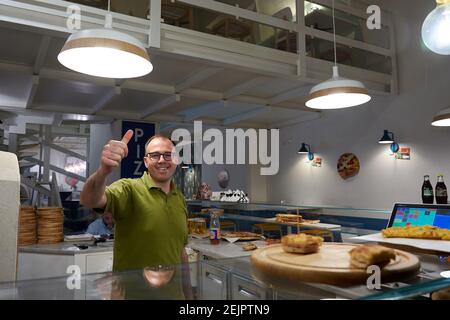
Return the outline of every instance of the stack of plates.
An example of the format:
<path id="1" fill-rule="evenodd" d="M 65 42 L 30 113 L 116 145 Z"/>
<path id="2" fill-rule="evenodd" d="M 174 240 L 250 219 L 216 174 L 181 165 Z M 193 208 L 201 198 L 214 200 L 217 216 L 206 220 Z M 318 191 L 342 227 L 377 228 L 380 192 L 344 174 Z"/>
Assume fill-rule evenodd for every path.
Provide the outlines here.
<path id="1" fill-rule="evenodd" d="M 19 214 L 19 224 L 18 245 L 21 246 L 31 245 L 36 243 L 36 229 L 37 221 L 35 212 L 35 208 L 30 206 L 21 206 Z"/>
<path id="2" fill-rule="evenodd" d="M 48 244 L 57 243 L 63 241 L 64 236 L 63 233 L 63 219 L 64 221 L 63 209 L 59 207 L 44 207 L 40 208 L 37 208 L 38 224 L 38 244 Z"/>

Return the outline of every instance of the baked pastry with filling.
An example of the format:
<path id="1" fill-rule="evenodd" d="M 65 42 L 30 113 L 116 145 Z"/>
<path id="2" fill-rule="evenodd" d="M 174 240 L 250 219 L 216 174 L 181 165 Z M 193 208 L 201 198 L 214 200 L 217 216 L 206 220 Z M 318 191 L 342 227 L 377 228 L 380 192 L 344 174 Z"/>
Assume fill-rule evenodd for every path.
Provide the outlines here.
<path id="1" fill-rule="evenodd" d="M 249 251 L 257 249 L 257 246 L 255 244 L 251 243 L 248 243 L 244 245 L 243 244 L 242 249 L 245 251 Z"/>
<path id="2" fill-rule="evenodd" d="M 301 215 L 293 214 L 285 214 L 279 213 L 277 214 L 276 215 L 276 219 L 278 222 L 282 222 L 284 223 L 288 222 L 293 223 L 301 223 L 303 220 Z"/>
<path id="3" fill-rule="evenodd" d="M 432 293 L 431 295 L 431 299 L 434 300 L 450 300 L 450 287 L 448 287 Z"/>
<path id="4" fill-rule="evenodd" d="M 414 226 L 396 227 L 392 227 L 382 230 L 382 235 L 387 238 L 414 238 L 423 239 L 446 240 L 450 240 L 450 230 L 436 227 L 434 226 L 427 225 L 423 226 Z"/>
<path id="5" fill-rule="evenodd" d="M 395 250 L 383 246 L 377 245 L 361 245 L 356 247 L 349 251 L 350 257 L 350 265 L 355 268 L 366 268 L 371 265 L 377 265 L 383 267 L 387 265 L 392 260 L 390 259 L 395 259 Z"/>
<path id="6" fill-rule="evenodd" d="M 299 234 L 290 234 L 282 237 L 281 241 L 283 250 L 289 253 L 304 253 L 302 254 L 310 253 L 314 253 L 319 251 L 319 249 L 323 242 L 323 238 L 321 237 L 308 235 L 301 233 Z"/>

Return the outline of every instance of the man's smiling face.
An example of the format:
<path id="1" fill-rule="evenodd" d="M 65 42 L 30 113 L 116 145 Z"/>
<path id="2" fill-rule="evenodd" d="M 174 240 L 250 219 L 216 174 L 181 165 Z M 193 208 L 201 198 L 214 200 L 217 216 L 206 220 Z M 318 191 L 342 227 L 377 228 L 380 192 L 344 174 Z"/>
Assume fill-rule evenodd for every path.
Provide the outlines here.
<path id="1" fill-rule="evenodd" d="M 152 140 L 147 146 L 146 151 L 146 156 L 144 157 L 144 161 L 148 169 L 148 171 L 153 180 L 158 183 L 164 183 L 170 181 L 175 172 L 176 168 L 176 163 L 174 163 L 174 158 L 173 154 L 174 150 L 174 147 L 171 141 L 165 138 L 157 137 Z M 163 157 L 164 153 L 166 155 L 171 154 L 171 159 L 167 160 Z M 161 156 L 157 157 L 158 153 Z"/>

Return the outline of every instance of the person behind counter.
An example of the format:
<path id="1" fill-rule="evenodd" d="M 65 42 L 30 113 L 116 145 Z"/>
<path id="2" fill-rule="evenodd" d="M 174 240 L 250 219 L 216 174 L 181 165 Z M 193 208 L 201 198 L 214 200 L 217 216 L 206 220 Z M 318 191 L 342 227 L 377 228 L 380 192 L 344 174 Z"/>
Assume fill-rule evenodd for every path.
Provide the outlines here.
<path id="1" fill-rule="evenodd" d="M 104 146 L 101 157 L 100 165 L 96 172 L 88 178 L 80 195 L 80 203 L 84 206 L 112 213 L 115 223 L 115 239 L 113 265 L 113 270 L 118 271 L 136 269 L 143 269 L 148 267 L 178 265 L 183 263 L 182 274 L 182 289 L 179 296 L 174 296 L 175 299 L 192 298 L 189 270 L 187 264 L 188 258 L 184 248 L 187 243 L 188 230 L 187 225 L 187 208 L 183 194 L 178 190 L 172 180 L 177 166 L 173 142 L 163 135 L 156 135 L 148 139 L 145 149 L 144 163 L 147 169 L 141 178 L 133 179 L 121 179 L 106 187 L 107 176 L 116 168 L 120 167 L 121 160 L 128 155 L 127 144 L 133 136 L 133 130 L 128 130 L 120 141 L 111 140 Z M 179 280 L 178 274 L 173 281 Z"/>
<path id="2" fill-rule="evenodd" d="M 111 212 L 106 212 L 102 214 L 102 216 L 91 223 L 89 225 L 86 232 L 87 233 L 94 235 L 108 235 L 113 234 L 114 227 L 114 223 L 113 216 Z"/>

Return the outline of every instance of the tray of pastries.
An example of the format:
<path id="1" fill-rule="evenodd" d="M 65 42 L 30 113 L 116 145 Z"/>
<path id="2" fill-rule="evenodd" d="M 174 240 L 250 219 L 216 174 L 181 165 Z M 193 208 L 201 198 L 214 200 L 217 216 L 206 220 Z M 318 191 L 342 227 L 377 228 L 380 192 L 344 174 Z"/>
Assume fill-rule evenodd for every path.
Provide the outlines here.
<path id="1" fill-rule="evenodd" d="M 295 288 L 302 282 L 310 282 L 346 286 L 365 284 L 368 278 L 367 267 L 373 265 L 380 266 L 381 278 L 383 282 L 397 281 L 417 273 L 420 268 L 420 262 L 417 256 L 407 252 L 376 245 L 366 245 L 342 243 L 323 242 L 317 237 L 299 234 L 282 237 L 282 244 L 275 244 L 257 249 L 251 254 L 252 273 L 259 279 L 280 287 Z"/>
<path id="2" fill-rule="evenodd" d="M 301 215 L 293 214 L 287 214 L 280 213 L 276 214 L 275 220 L 280 223 L 297 225 L 298 224 L 313 224 L 320 223 L 320 220 L 310 220 L 304 219 Z"/>
<path id="3" fill-rule="evenodd" d="M 259 234 L 250 232 L 240 231 L 232 231 L 228 232 L 223 232 L 222 235 L 223 238 L 238 238 L 238 240 L 245 241 L 255 240 L 259 240 L 263 238 L 263 236 Z"/>

